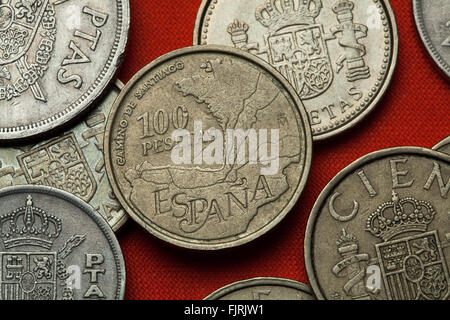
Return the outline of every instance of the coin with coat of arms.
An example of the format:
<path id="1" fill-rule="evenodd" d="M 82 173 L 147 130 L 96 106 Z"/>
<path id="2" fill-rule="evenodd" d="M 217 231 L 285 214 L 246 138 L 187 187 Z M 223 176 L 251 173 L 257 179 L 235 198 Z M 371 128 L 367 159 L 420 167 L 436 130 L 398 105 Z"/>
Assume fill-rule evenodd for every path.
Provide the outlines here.
<path id="1" fill-rule="evenodd" d="M 450 296 L 450 278 L 449 274 L 450 254 L 450 156 L 427 149 L 411 147 L 400 147 L 376 152 L 363 157 L 340 172 L 326 187 L 317 200 L 308 222 L 305 238 L 305 262 L 310 285 L 318 299 L 339 300 L 447 300 Z"/>
<path id="2" fill-rule="evenodd" d="M 448 137 L 439 143 L 435 146 L 434 145 L 433 149 L 438 151 L 441 152 L 446 153 L 450 155 L 450 136 Z"/>
<path id="3" fill-rule="evenodd" d="M 254 278 L 237 282 L 224 287 L 216 291 L 205 298 L 205 300 L 316 300 L 312 293 L 310 288 L 305 284 L 293 280 L 278 278 Z"/>
<path id="4" fill-rule="evenodd" d="M 314 140 L 322 140 L 340 133 L 357 124 L 376 106 L 387 89 L 395 68 L 398 50 L 398 37 L 395 19 L 389 2 L 384 0 L 246 0 L 204 0 L 198 13 L 194 35 L 194 45 L 217 44 L 232 46 L 253 54 L 268 62 L 280 72 L 295 88 L 307 109 L 312 128 Z"/>
<path id="5" fill-rule="evenodd" d="M 42 186 L 15 186 L 0 190 L 0 200 L 2 204 L 0 212 L 0 300 L 112 300 L 123 299 L 125 288 L 125 264 L 120 247 L 110 227 L 97 211 L 80 199 L 64 191 Z"/>
<path id="6" fill-rule="evenodd" d="M 447 0 L 413 0 L 413 11 L 417 28 L 421 38 L 429 54 L 445 75 L 450 78 L 450 2 Z"/>
<path id="7" fill-rule="evenodd" d="M 125 211 L 120 205 L 113 193 L 106 174 L 103 150 L 103 140 L 106 121 L 115 99 L 119 94 L 123 84 L 117 79 L 115 85 L 111 86 L 89 115 L 75 127 L 56 138 L 52 138 L 34 145 L 7 147 L 0 148 L 0 188 L 16 185 L 44 185 L 64 190 L 91 204 L 108 222 L 116 232 L 127 220 L 127 215 Z"/>
<path id="8" fill-rule="evenodd" d="M 76 1 L 68 0 L 0 0 L 0 141 L 13 140 L 32 137 L 57 128 L 73 119 L 90 106 L 103 92 L 113 77 L 121 61 L 127 40 L 129 25 L 129 0 Z"/>
<path id="9" fill-rule="evenodd" d="M 310 170 L 312 151 L 311 131 L 305 110 L 296 93 L 286 80 L 268 64 L 250 54 L 226 46 L 198 46 L 175 51 L 159 58 L 140 71 L 128 83 L 115 102 L 107 123 L 104 145 L 107 172 L 114 192 L 127 213 L 150 233 L 165 241 L 186 248 L 202 250 L 217 250 L 244 244 L 257 238 L 278 224 L 292 208 L 303 190 Z"/>

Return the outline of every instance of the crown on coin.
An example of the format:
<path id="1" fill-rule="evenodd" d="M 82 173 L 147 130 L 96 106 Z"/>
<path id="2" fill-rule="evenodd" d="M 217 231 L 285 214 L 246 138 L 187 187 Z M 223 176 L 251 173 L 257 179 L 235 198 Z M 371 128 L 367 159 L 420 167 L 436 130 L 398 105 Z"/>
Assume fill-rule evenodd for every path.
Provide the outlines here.
<path id="1" fill-rule="evenodd" d="M 287 26 L 298 25 L 309 25 L 315 23 L 315 19 L 319 14 L 323 6 L 321 0 L 266 0 L 264 4 L 259 6 L 256 10 L 256 18 L 259 22 L 272 31 L 277 31 Z"/>
<path id="2" fill-rule="evenodd" d="M 392 201 L 387 202 L 380 205 L 375 212 L 370 215 L 367 221 L 367 230 L 375 236 L 385 241 L 387 241 L 402 233 L 414 231 L 421 232 L 425 232 L 435 215 L 435 211 L 431 204 L 425 201 L 420 201 L 414 198 L 410 197 L 399 199 L 398 195 L 394 190 L 392 193 Z"/>
<path id="3" fill-rule="evenodd" d="M 62 227 L 62 223 L 60 219 L 47 213 L 43 210 L 33 206 L 33 201 L 31 196 L 29 195 L 26 200 L 26 205 L 17 209 L 12 212 L 0 217 L 0 237 L 3 241 L 6 249 L 22 246 L 36 246 L 48 249 L 52 247 L 54 241 L 60 234 Z"/>
<path id="4" fill-rule="evenodd" d="M 348 0 L 339 0 L 334 6 L 333 4 L 332 10 L 337 14 L 339 14 L 349 12 L 353 10 L 354 8 L 354 3 Z"/>
<path id="5" fill-rule="evenodd" d="M 247 33 L 249 29 L 249 27 L 247 24 L 236 19 L 235 21 L 228 26 L 227 31 L 232 35 L 242 35 Z"/>

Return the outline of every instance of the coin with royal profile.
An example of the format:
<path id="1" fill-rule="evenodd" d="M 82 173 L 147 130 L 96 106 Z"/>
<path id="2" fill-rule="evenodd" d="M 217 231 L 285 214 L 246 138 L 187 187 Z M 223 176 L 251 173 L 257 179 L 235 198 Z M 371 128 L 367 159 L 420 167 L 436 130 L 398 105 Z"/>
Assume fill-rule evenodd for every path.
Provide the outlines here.
<path id="1" fill-rule="evenodd" d="M 103 151 L 103 141 L 106 122 L 110 110 L 123 85 L 120 81 L 116 80 L 114 84 L 109 87 L 100 101 L 96 102 L 95 108 L 79 123 L 73 128 L 58 136 L 36 144 L 10 147 L 0 147 L 0 188 L 17 185 L 44 185 L 64 190 L 91 204 L 108 222 L 115 232 L 119 230 L 127 220 L 128 216 L 115 197 L 106 175 Z"/>
<path id="2" fill-rule="evenodd" d="M 219 250 L 247 243 L 266 233 L 281 221 L 292 208 L 303 190 L 310 170 L 312 147 L 311 130 L 304 107 L 293 89 L 285 79 L 269 65 L 252 55 L 233 48 L 221 46 L 198 46 L 174 51 L 159 58 L 138 72 L 122 91 L 115 103 L 109 117 L 105 135 L 105 152 L 107 173 L 116 196 L 129 215 L 149 232 L 164 241 L 185 248 L 201 250 Z"/>
<path id="3" fill-rule="evenodd" d="M 312 293 L 310 288 L 305 284 L 292 280 L 280 278 L 263 277 L 257 278 L 240 281 L 226 286 L 207 296 L 204 300 L 316 300 Z"/>
<path id="4" fill-rule="evenodd" d="M 0 0 L 0 142 L 8 142 L 31 138 L 36 139 L 74 120 L 91 106 L 95 100 L 99 98 L 113 78 L 121 62 L 126 46 L 130 21 L 129 0 L 86 0 L 82 1 L 60 0 Z"/>
<path id="5" fill-rule="evenodd" d="M 398 32 L 392 8 L 387 0 L 233 0 L 203 0 L 197 16 L 194 34 L 194 45 L 217 44 L 231 46 L 250 53 L 268 62 L 280 72 L 293 86 L 306 107 L 311 124 L 314 140 L 323 140 L 339 134 L 356 125 L 370 113 L 380 101 L 389 86 L 396 64 L 398 52 Z"/>
<path id="6" fill-rule="evenodd" d="M 450 156 L 428 149 L 413 147 L 400 147 L 374 152 L 359 159 L 337 174 L 325 188 L 314 205 L 307 227 L 305 238 L 305 261 L 309 282 L 317 299 L 338 300 L 447 300 L 450 295 L 450 279 L 448 266 L 450 262 L 450 203 L 448 199 L 450 186 Z"/>
<path id="7" fill-rule="evenodd" d="M 121 250 L 113 232 L 102 216 L 83 200 L 64 191 L 44 186 L 15 186 L 0 190 L 0 257 L 0 299 L 29 301 L 44 300 L 114 300 L 123 299 L 125 290 L 125 264 Z"/>
<path id="8" fill-rule="evenodd" d="M 450 3 L 448 0 L 412 0 L 413 6 L 413 10 L 416 26 L 423 43 L 426 49 L 436 64 L 445 75 L 450 78 Z"/>
<path id="9" fill-rule="evenodd" d="M 434 145 L 433 149 L 450 155 L 450 136 L 443 140 L 435 146 Z"/>

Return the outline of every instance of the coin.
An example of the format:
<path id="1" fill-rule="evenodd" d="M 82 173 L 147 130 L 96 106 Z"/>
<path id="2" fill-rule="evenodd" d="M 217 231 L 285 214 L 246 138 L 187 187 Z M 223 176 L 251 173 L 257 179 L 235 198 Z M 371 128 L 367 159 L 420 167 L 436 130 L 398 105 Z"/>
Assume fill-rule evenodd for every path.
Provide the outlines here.
<path id="1" fill-rule="evenodd" d="M 104 219 L 90 206 L 78 198 L 64 191 L 42 186 L 16 186 L 0 190 L 0 200 L 2 204 L 0 211 L 0 246 L 1 250 L 0 254 L 1 300 L 60 300 L 123 299 L 125 287 L 125 265 L 121 250 L 113 232 Z"/>
<path id="2" fill-rule="evenodd" d="M 314 140 L 322 140 L 338 134 L 357 124 L 376 106 L 387 89 L 396 64 L 398 49 L 398 36 L 394 15 L 388 2 L 383 0 L 367 0 L 355 1 L 343 0 L 325 1 L 325 5 L 321 0 L 300 1 L 294 0 L 239 0 L 235 1 L 215 0 L 204 0 L 198 13 L 194 35 L 194 44 L 218 44 L 232 46 L 251 53 L 267 61 L 286 77 L 295 88 L 306 107 L 309 114 Z"/>
<path id="3" fill-rule="evenodd" d="M 163 240 L 182 247 L 203 250 L 214 250 L 237 246 L 255 239 L 279 223 L 294 205 L 305 185 L 310 170 L 312 147 L 311 131 L 304 108 L 289 83 L 267 64 L 251 55 L 232 48 L 217 46 L 206 46 L 181 49 L 161 57 L 136 74 L 124 89 L 116 101 L 109 117 L 105 135 L 106 169 L 114 192 L 127 213 L 148 231 Z"/>
<path id="4" fill-rule="evenodd" d="M 448 14 L 450 11 L 450 3 L 446 0 L 413 0 L 413 11 L 417 28 L 421 38 L 428 52 L 439 67 L 447 77 L 450 77 L 450 17 Z"/>
<path id="5" fill-rule="evenodd" d="M 308 222 L 305 240 L 305 254 L 306 268 L 310 285 L 318 299 L 357 300 L 413 300 L 417 299 L 436 300 L 447 300 L 450 292 L 450 280 L 448 266 L 450 262 L 450 204 L 448 200 L 450 183 L 450 156 L 427 149 L 410 147 L 401 147 L 376 152 L 361 158 L 340 172 L 326 187 L 317 200 Z"/>
<path id="6" fill-rule="evenodd" d="M 127 40 L 129 25 L 129 0 L 86 0 L 82 2 L 66 0 L 1 0 L 0 8 L 0 140 L 14 140 L 38 135 L 65 124 L 90 106 L 106 88 L 120 64 Z"/>
<path id="7" fill-rule="evenodd" d="M 291 280 L 279 278 L 256 278 L 237 282 L 224 287 L 216 291 L 205 298 L 205 300 L 315 300 L 309 287 L 305 284 Z"/>
<path id="8" fill-rule="evenodd" d="M 33 145 L 0 148 L 0 188 L 16 185 L 24 185 L 29 184 L 49 186 L 64 190 L 91 204 L 108 222 L 116 232 L 127 220 L 126 212 L 120 205 L 113 193 L 106 174 L 103 152 L 103 142 L 106 120 L 115 99 L 119 94 L 123 85 L 118 79 L 114 86 L 110 87 L 102 99 L 87 117 L 74 128 L 59 136 Z"/>
<path id="9" fill-rule="evenodd" d="M 439 143 L 435 146 L 434 145 L 433 149 L 438 151 L 441 152 L 445 153 L 450 154 L 450 136 L 448 137 Z"/>

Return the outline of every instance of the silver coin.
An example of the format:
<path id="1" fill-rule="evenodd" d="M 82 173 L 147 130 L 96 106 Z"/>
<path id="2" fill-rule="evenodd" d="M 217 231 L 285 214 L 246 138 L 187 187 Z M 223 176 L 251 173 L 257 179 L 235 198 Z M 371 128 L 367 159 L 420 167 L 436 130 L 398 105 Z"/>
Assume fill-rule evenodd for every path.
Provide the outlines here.
<path id="1" fill-rule="evenodd" d="M 13 140 L 34 136 L 56 128 L 71 120 L 91 105 L 103 92 L 114 75 L 121 61 L 127 41 L 130 17 L 128 0 L 87 0 L 83 1 L 57 0 L 1 0 L 0 5 L 0 140 Z"/>
<path id="2" fill-rule="evenodd" d="M 121 250 L 113 232 L 104 219 L 90 206 L 78 198 L 64 191 L 42 186 L 18 186 L 0 190 L 0 200 L 2 204 L 0 211 L 0 300 L 93 300 L 105 299 L 110 300 L 123 299 L 125 288 L 125 265 Z"/>
<path id="3" fill-rule="evenodd" d="M 207 296 L 204 300 L 315 300 L 315 298 L 312 294 L 310 288 L 305 284 L 291 280 L 279 278 L 256 278 L 237 282 L 224 287 Z"/>
<path id="4" fill-rule="evenodd" d="M 343 0 L 310 0 L 306 1 L 294 0 L 203 0 L 197 19 L 194 34 L 194 44 L 218 44 L 232 46 L 254 54 L 268 62 L 284 75 L 294 87 L 305 105 L 308 112 L 315 141 L 325 139 L 345 131 L 359 122 L 376 106 L 387 89 L 395 68 L 398 51 L 398 34 L 393 12 L 388 1 L 382 0 L 361 0 L 357 1 Z"/>
<path id="5" fill-rule="evenodd" d="M 111 86 L 89 115 L 74 128 L 59 136 L 36 144 L 18 147 L 0 147 L 0 189 L 8 186 L 29 184 L 38 185 L 45 185 L 64 190 L 91 204 L 108 222 L 115 232 L 127 221 L 127 215 L 125 211 L 120 205 L 113 193 L 106 174 L 103 150 L 103 140 L 105 127 L 108 115 L 116 98 L 124 84 L 117 80 L 115 84 Z"/>
<path id="6" fill-rule="evenodd" d="M 435 146 L 434 145 L 433 149 L 450 155 L 450 136 L 448 137 L 439 143 Z"/>
<path id="7" fill-rule="evenodd" d="M 150 233 L 169 243 L 192 249 L 205 250 L 217 250 L 238 246 L 256 239 L 277 225 L 290 211 L 304 189 L 310 171 L 312 152 L 312 136 L 305 109 L 289 83 L 268 64 L 250 54 L 226 46 L 196 46 L 175 51 L 161 57 L 142 69 L 130 80 L 117 99 L 109 116 L 105 136 L 105 153 L 107 173 L 115 194 L 129 215 Z"/>
<path id="8" fill-rule="evenodd" d="M 448 78 L 450 75 L 450 2 L 447 0 L 413 0 L 413 11 L 417 28 L 421 38 L 428 52 L 435 62 Z"/>
<path id="9" fill-rule="evenodd" d="M 450 295 L 450 279 L 448 267 L 450 263 L 450 203 L 448 199 L 450 188 L 450 156 L 428 149 L 408 147 L 400 147 L 376 152 L 361 158 L 343 170 L 329 183 L 316 201 L 309 220 L 305 237 L 305 260 L 309 283 L 318 299 L 355 300 L 447 300 Z"/>

